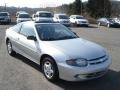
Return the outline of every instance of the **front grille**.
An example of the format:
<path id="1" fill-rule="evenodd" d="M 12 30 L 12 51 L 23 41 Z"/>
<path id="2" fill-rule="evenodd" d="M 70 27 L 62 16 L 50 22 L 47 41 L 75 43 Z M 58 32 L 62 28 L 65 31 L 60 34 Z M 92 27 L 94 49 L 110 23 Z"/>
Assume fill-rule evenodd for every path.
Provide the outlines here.
<path id="1" fill-rule="evenodd" d="M 103 56 L 95 59 L 92 59 L 87 62 L 91 65 L 93 65 L 100 64 L 106 61 L 107 60 L 108 60 L 107 56 Z"/>
<path id="2" fill-rule="evenodd" d="M 86 23 L 88 22 L 82 21 L 82 23 Z"/>
<path id="3" fill-rule="evenodd" d="M 69 23 L 69 21 L 62 21 L 65 23 Z"/>

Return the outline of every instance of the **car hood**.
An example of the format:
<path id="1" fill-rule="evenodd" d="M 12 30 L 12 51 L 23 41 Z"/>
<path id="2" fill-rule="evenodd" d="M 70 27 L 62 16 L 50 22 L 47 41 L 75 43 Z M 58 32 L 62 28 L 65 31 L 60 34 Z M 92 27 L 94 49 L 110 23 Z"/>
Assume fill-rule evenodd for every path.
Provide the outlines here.
<path id="1" fill-rule="evenodd" d="M 79 38 L 75 39 L 62 40 L 56 41 L 48 41 L 50 42 L 46 41 L 45 40 L 44 45 L 46 45 L 50 47 L 55 48 L 56 51 L 56 48 L 58 52 L 59 51 L 63 53 L 73 59 L 80 58 L 84 58 L 88 60 L 94 59 L 100 57 L 104 56 L 106 54 L 104 48 L 96 44 L 86 40 Z"/>
<path id="2" fill-rule="evenodd" d="M 53 18 L 48 18 L 50 17 L 46 18 L 48 17 L 39 17 L 35 19 L 38 21 L 43 21 L 44 20 L 49 21 L 47 20 L 53 21 Z"/>
<path id="3" fill-rule="evenodd" d="M 26 21 L 31 20 L 31 18 L 17 18 L 17 20 Z"/>

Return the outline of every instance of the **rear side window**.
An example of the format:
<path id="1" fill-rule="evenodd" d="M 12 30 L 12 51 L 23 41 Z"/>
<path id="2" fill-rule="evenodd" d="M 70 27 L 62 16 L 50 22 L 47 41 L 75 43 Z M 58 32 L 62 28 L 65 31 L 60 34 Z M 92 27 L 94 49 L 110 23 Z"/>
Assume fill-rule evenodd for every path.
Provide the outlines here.
<path id="1" fill-rule="evenodd" d="M 12 30 L 18 33 L 20 31 L 22 24 L 20 23 L 12 27 Z"/>
<path id="2" fill-rule="evenodd" d="M 27 24 L 23 24 L 21 28 L 20 33 L 21 34 L 27 37 L 28 36 L 35 36 L 34 28 L 31 26 Z"/>

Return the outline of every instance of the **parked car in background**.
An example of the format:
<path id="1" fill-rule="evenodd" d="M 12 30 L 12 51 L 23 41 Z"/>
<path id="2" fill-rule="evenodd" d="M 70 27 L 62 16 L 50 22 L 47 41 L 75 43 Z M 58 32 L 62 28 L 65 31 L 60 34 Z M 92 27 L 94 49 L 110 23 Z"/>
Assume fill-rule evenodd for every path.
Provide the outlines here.
<path id="1" fill-rule="evenodd" d="M 28 13 L 25 11 L 18 11 L 16 14 L 16 18 L 17 18 L 19 14 L 24 13 Z"/>
<path id="2" fill-rule="evenodd" d="M 97 20 L 97 22 L 98 26 L 102 26 L 111 27 L 120 27 L 120 24 L 117 22 L 112 18 L 101 18 Z"/>
<path id="3" fill-rule="evenodd" d="M 40 67 L 42 70 L 44 75 L 49 81 L 53 81 L 58 79 L 60 78 L 69 81 L 75 81 L 88 80 L 97 78 L 101 77 L 106 74 L 111 63 L 111 59 L 108 54 L 106 50 L 102 47 L 92 42 L 86 40 L 79 37 L 73 32 L 63 25 L 59 23 L 45 23 L 29 21 L 27 22 L 23 22 L 16 25 L 6 30 L 6 34 L 5 39 L 7 48 L 9 55 L 13 55 L 13 56 L 17 53 L 18 53 L 26 57 L 36 63 L 40 65 Z"/>
<path id="4" fill-rule="evenodd" d="M 71 14 L 70 19 L 71 24 L 73 24 L 77 26 L 89 26 L 89 24 L 88 20 L 83 17 L 84 16 L 78 15 L 72 15 Z"/>
<path id="5" fill-rule="evenodd" d="M 27 13 L 19 13 L 18 17 L 17 15 L 16 23 L 24 22 L 27 21 L 31 21 L 32 20 L 30 15 Z"/>
<path id="6" fill-rule="evenodd" d="M 35 21 L 38 22 L 42 20 L 46 20 L 53 21 L 53 14 L 51 12 L 47 11 L 37 11 L 36 14 Z"/>
<path id="7" fill-rule="evenodd" d="M 1 24 L 5 23 L 3 24 L 7 24 L 11 23 L 11 21 L 10 14 L 7 12 L 0 12 L 0 22 Z"/>
<path id="8" fill-rule="evenodd" d="M 54 14 L 54 18 L 53 19 L 54 21 L 62 24 L 66 26 L 70 26 L 70 24 L 69 17 L 65 14 Z"/>

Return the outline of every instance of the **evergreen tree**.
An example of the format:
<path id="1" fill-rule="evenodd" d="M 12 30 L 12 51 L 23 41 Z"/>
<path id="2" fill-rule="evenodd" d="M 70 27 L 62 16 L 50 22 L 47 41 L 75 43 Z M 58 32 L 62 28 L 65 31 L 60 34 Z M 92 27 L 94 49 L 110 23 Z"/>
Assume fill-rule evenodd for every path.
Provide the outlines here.
<path id="1" fill-rule="evenodd" d="M 88 11 L 90 15 L 91 16 L 96 18 L 101 17 L 110 17 L 111 13 L 111 4 L 110 0 L 88 0 L 88 4 L 87 5 Z"/>
<path id="2" fill-rule="evenodd" d="M 81 7 L 82 3 L 81 0 L 75 0 L 75 2 L 74 2 L 68 6 L 70 7 L 69 8 L 68 13 L 71 14 L 80 14 L 81 12 Z"/>

